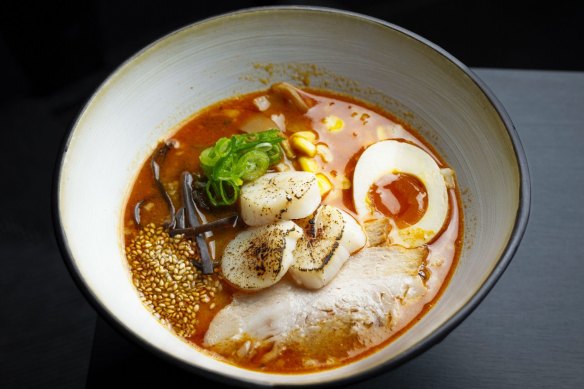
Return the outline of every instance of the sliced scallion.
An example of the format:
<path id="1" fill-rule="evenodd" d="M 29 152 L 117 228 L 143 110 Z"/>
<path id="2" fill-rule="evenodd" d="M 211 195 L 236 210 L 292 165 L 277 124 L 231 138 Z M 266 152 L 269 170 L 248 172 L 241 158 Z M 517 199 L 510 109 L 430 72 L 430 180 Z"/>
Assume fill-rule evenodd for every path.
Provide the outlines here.
<path id="1" fill-rule="evenodd" d="M 282 158 L 282 153 L 279 145 L 284 139 L 276 128 L 262 132 L 236 135 L 226 138 L 220 138 L 215 145 L 204 150 L 199 157 L 202 169 L 208 180 L 205 187 L 205 191 L 210 202 L 215 206 L 230 205 L 234 204 L 239 196 L 240 188 L 245 182 L 253 180 L 264 174 L 269 167 L 280 162 Z"/>

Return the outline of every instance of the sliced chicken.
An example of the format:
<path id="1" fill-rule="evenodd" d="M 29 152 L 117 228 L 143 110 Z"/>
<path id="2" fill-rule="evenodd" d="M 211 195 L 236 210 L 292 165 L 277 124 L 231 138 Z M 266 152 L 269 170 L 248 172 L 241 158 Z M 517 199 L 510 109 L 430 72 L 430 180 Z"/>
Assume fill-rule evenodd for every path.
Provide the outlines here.
<path id="1" fill-rule="evenodd" d="M 286 348 L 297 350 L 302 357 L 301 363 L 307 366 L 326 363 L 331 358 L 344 358 L 357 351 L 379 344 L 401 328 L 420 312 L 425 302 L 424 297 L 427 291 L 418 272 L 427 253 L 426 248 L 406 249 L 395 246 L 367 248 L 350 258 L 334 279 L 324 288 L 314 291 L 303 289 L 286 280 L 266 290 L 253 294 L 236 294 L 232 302 L 217 314 L 211 323 L 204 340 L 206 346 L 219 353 L 240 361 L 260 358 L 264 364 L 276 358 Z M 333 342 L 336 346 L 330 347 Z"/>
<path id="2" fill-rule="evenodd" d="M 364 222 L 364 226 L 369 244 L 371 247 L 387 245 L 389 234 L 391 228 L 390 219 L 386 217 L 380 217 L 380 218 L 369 220 Z"/>
<path id="3" fill-rule="evenodd" d="M 294 261 L 293 253 L 298 239 L 302 236 L 302 231 L 293 221 L 281 221 L 278 223 L 249 229 L 238 234 L 226 247 L 222 256 L 221 265 L 222 274 L 229 283 L 243 290 L 254 291 L 269 287 L 276 283 L 282 278 Z"/>
<path id="4" fill-rule="evenodd" d="M 243 220 L 247 225 L 254 226 L 269 224 L 281 220 L 301 219 L 311 215 L 319 205 L 321 201 L 320 192 L 315 174 L 307 172 L 288 171 L 276 173 L 268 173 L 249 183 L 244 185 L 241 190 L 240 202 L 241 214 Z"/>

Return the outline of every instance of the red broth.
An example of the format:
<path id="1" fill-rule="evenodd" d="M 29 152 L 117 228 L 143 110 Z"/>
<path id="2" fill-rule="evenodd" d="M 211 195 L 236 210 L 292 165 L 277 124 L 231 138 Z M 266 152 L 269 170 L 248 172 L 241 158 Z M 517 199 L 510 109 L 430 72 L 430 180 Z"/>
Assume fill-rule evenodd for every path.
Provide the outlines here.
<path id="1" fill-rule="evenodd" d="M 180 178 L 182 171 L 199 172 L 199 155 L 206 148 L 213 145 L 219 138 L 241 133 L 246 123 L 259 117 L 270 118 L 274 115 L 285 118 L 286 127 L 284 134 L 289 137 L 299 131 L 314 131 L 316 138 L 315 143 L 321 147 L 327 147 L 333 160 L 318 153 L 314 158 L 318 171 L 327 176 L 335 189 L 324 196 L 323 203 L 334 205 L 354 214 L 351 185 L 356 162 L 366 147 L 382 139 L 399 139 L 416 145 L 429 152 L 441 167 L 447 167 L 445 162 L 422 137 L 406 124 L 379 108 L 347 96 L 319 90 L 304 90 L 302 96 L 313 105 L 307 112 L 303 112 L 282 95 L 268 90 L 234 97 L 212 105 L 186 120 L 171 137 L 180 147 L 169 151 L 161 164 L 160 178 L 176 206 L 181 206 Z M 191 300 L 179 299 L 170 287 L 145 286 L 153 276 L 146 271 L 139 253 L 135 241 L 143 229 L 161 227 L 169 218 L 168 208 L 154 181 L 149 161 L 146 161 L 134 181 L 126 206 L 124 218 L 125 240 L 129 263 L 137 288 L 149 307 L 155 306 L 154 314 L 195 346 L 204 350 L 203 338 L 215 314 L 230 302 L 235 291 L 217 274 L 206 277 L 205 285 L 199 280 L 200 293 Z M 416 178 L 405 174 L 400 174 L 378 181 L 372 189 L 372 200 L 379 212 L 394 218 L 398 227 L 414 224 L 423 216 L 428 203 L 426 189 Z M 456 189 L 449 189 L 450 205 L 449 216 L 441 233 L 435 238 L 435 242 L 447 240 L 456 247 L 449 274 L 437 295 L 412 322 L 381 344 L 354 355 L 348 350 L 342 350 L 339 365 L 359 359 L 383 347 L 412 326 L 430 309 L 446 286 L 458 260 L 462 243 L 462 216 L 460 195 Z M 260 364 L 261 350 L 257 357 L 241 365 L 249 369 L 281 373 L 295 373 L 324 369 L 318 366 L 308 368 L 302 365 L 302 356 L 294 350 L 287 350 L 271 362 Z M 219 260 L 224 247 L 244 227 L 240 225 L 235 228 L 225 228 L 206 237 L 215 259 Z M 212 221 L 237 211 L 236 205 L 203 212 L 202 218 Z M 270 107 L 261 113 L 253 100 L 260 96 L 268 96 Z M 139 201 L 140 227 L 134 222 L 136 205 Z M 286 160 L 299 171 L 302 167 L 298 160 Z M 176 314 L 176 309 L 188 313 L 186 318 Z M 194 321 L 186 331 L 183 321 Z M 161 304 L 161 298 L 170 303 Z M 434 243 L 427 245 L 431 251 Z M 221 355 L 213 356 L 225 360 Z"/>

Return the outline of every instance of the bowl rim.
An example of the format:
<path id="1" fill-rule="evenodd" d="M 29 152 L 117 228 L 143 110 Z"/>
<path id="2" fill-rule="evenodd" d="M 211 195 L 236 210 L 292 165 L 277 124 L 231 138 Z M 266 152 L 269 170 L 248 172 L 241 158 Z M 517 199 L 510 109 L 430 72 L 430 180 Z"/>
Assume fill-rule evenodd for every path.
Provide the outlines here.
<path id="1" fill-rule="evenodd" d="M 100 316 L 121 334 L 128 339 L 165 360 L 186 370 L 222 383 L 250 387 L 264 386 L 293 387 L 300 384 L 274 384 L 245 381 L 235 377 L 213 372 L 205 368 L 182 361 L 171 354 L 148 343 L 113 315 L 91 290 L 81 274 L 69 249 L 67 238 L 61 221 L 59 200 L 62 172 L 69 146 L 79 122 L 99 92 L 126 67 L 151 49 L 174 35 L 197 26 L 220 19 L 227 19 L 244 14 L 299 11 L 339 15 L 394 30 L 430 48 L 450 62 L 470 79 L 484 95 L 496 111 L 510 138 L 518 165 L 519 181 L 519 203 L 512 232 L 504 249 L 491 272 L 463 306 L 435 330 L 415 344 L 392 359 L 357 374 L 321 383 L 308 383 L 301 386 L 320 387 L 328 387 L 334 385 L 345 385 L 369 379 L 391 370 L 414 358 L 439 343 L 473 312 L 494 286 L 508 266 L 517 250 L 527 227 L 530 212 L 531 198 L 531 185 L 527 158 L 516 129 L 507 112 L 494 94 L 473 71 L 441 47 L 413 32 L 389 22 L 371 16 L 349 11 L 326 7 L 310 6 L 268 6 L 242 9 L 209 17 L 187 25 L 166 34 L 148 45 L 117 66 L 99 85 L 81 108 L 62 140 L 53 171 L 51 206 L 53 227 L 60 252 L 66 266 L 76 285 Z"/>

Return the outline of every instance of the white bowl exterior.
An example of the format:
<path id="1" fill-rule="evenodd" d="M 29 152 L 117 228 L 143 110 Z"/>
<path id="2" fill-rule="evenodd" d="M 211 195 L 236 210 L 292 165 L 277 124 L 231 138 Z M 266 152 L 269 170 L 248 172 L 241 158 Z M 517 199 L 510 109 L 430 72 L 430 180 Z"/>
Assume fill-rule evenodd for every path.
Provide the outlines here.
<path id="1" fill-rule="evenodd" d="M 498 114 L 475 83 L 448 59 L 424 44 L 400 32 L 373 21 L 366 21 L 355 16 L 327 11 L 286 9 L 246 12 L 215 19 L 183 29 L 154 44 L 126 63 L 104 84 L 88 104 L 75 126 L 63 162 L 59 187 L 59 210 L 66 241 L 76 268 L 94 296 L 119 321 L 147 343 L 189 364 L 249 382 L 268 384 L 298 384 L 330 381 L 356 374 L 392 359 L 421 341 L 464 306 L 486 279 L 496 264 L 510 237 L 519 203 L 519 173 L 512 143 Z M 180 122 L 203 107 L 233 95 L 265 88 L 260 82 L 247 80 L 254 63 L 299 63 L 318 65 L 356 82 L 365 89 L 371 87 L 395 99 L 412 111 L 422 132 L 456 171 L 465 202 L 465 246 L 461 260 L 448 288 L 433 309 L 413 328 L 381 351 L 341 368 L 316 373 L 297 375 L 267 374 L 238 368 L 209 357 L 183 341 L 157 322 L 141 303 L 131 282 L 123 251 L 122 213 L 129 188 L 140 167 L 159 140 L 168 137 Z M 372 96 L 353 90 L 354 94 L 370 100 Z"/>

